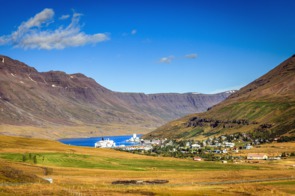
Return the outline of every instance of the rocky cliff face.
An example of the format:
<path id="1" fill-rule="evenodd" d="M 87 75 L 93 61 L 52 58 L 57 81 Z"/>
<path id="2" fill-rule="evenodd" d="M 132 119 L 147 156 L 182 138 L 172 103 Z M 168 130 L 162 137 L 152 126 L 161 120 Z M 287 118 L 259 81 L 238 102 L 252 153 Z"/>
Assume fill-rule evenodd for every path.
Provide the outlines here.
<path id="1" fill-rule="evenodd" d="M 227 92 L 223 92 L 225 93 L 220 93 L 212 95 L 199 94 L 189 93 L 180 94 L 174 93 L 148 94 L 148 95 L 144 94 L 134 93 L 119 93 L 118 96 L 120 99 L 129 104 L 132 108 L 140 110 L 144 110 L 146 113 L 154 115 L 165 120 L 169 120 L 177 118 L 179 116 L 183 116 L 192 113 L 206 111 L 210 107 L 214 105 L 227 98 L 231 93 Z"/>
<path id="2" fill-rule="evenodd" d="M 0 56 L 0 124 L 40 126 L 55 125 L 109 125 L 113 124 L 132 125 L 136 124 L 139 127 L 156 127 L 170 120 L 192 113 L 205 111 L 209 107 L 222 101 L 232 93 L 227 92 L 212 95 L 196 94 L 191 93 L 181 94 L 172 93 L 162 94 L 124 93 L 114 92 L 100 85 L 94 80 L 82 74 L 68 74 L 59 71 L 41 72 L 20 62 L 5 56 Z"/>

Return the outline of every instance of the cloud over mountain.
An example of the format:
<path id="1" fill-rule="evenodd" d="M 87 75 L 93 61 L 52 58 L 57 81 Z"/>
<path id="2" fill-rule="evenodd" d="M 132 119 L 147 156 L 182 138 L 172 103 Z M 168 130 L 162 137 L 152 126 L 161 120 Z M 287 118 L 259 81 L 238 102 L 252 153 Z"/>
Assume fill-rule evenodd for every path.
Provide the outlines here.
<path id="1" fill-rule="evenodd" d="M 75 47 L 82 46 L 88 44 L 95 44 L 104 41 L 109 40 L 108 34 L 100 33 L 90 35 L 83 32 L 79 24 L 81 14 L 75 12 L 72 17 L 71 22 L 68 26 L 65 27 L 61 26 L 53 30 L 48 28 L 49 25 L 54 22 L 54 10 L 47 8 L 42 11 L 20 25 L 12 34 L 0 36 L 0 45 L 11 45 L 17 48 L 30 49 L 44 49 L 48 50 L 57 49 L 63 49 L 69 47 Z M 69 16 L 64 15 L 59 19 L 65 19 Z"/>

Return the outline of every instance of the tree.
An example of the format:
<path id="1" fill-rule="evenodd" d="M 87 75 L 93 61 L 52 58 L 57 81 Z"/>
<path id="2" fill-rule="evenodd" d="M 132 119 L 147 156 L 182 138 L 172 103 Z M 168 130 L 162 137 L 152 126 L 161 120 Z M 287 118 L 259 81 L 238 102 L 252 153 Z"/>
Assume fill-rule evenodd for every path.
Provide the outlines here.
<path id="1" fill-rule="evenodd" d="M 37 156 L 35 155 L 34 154 L 33 159 L 34 164 L 37 164 Z"/>
<path id="2" fill-rule="evenodd" d="M 26 162 L 27 158 L 26 159 L 26 154 L 23 154 L 22 157 L 22 161 L 25 162 Z"/>

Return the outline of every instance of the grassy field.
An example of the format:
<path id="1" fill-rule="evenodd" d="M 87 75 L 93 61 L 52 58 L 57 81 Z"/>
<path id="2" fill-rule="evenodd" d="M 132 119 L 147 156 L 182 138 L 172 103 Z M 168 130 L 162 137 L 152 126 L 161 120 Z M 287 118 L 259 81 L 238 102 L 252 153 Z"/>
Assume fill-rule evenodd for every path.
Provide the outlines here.
<path id="1" fill-rule="evenodd" d="M 56 153 L 41 153 L 33 154 L 30 153 L 32 157 L 36 156 L 36 162 L 45 166 L 64 167 L 72 167 L 85 168 L 102 169 L 134 171 L 148 171 L 152 170 L 171 171 L 200 171 L 223 170 L 235 170 L 256 169 L 258 170 L 262 168 L 257 166 L 251 165 L 241 165 L 235 164 L 224 166 L 224 164 L 212 162 L 197 162 L 175 159 L 162 159 L 158 158 L 154 159 L 150 159 L 150 157 L 143 156 L 137 159 L 131 158 L 124 158 L 126 159 L 111 157 L 113 158 L 104 157 L 97 155 L 74 154 Z M 16 162 L 30 163 L 34 163 L 34 159 L 29 159 L 25 161 L 22 160 L 24 156 L 28 157 L 28 154 L 10 153 L 4 153 L 0 154 L 0 158 Z"/>
<path id="2" fill-rule="evenodd" d="M 195 162 L 191 160 L 157 157 L 151 157 L 112 150 L 110 149 L 96 149 L 92 148 L 68 146 L 53 141 L 0 136 L 0 195 L 124 195 L 220 195 L 265 195 L 269 194 L 286 195 L 293 194 L 295 190 L 294 181 L 295 183 L 295 166 L 295 159 L 289 158 L 285 160 L 269 162 L 265 161 L 256 164 L 246 163 L 232 164 L 234 163 L 223 164 L 219 162 Z M 112 181 L 123 180 L 157 180 L 155 179 L 169 180 L 169 183 L 158 185 L 113 185 Z M 277 150 L 285 151 L 287 149 L 295 151 L 294 143 L 284 143 L 284 145 L 277 144 L 269 145 L 259 149 L 270 150 L 276 146 Z M 53 184 L 47 183 L 41 178 L 53 178 Z"/>

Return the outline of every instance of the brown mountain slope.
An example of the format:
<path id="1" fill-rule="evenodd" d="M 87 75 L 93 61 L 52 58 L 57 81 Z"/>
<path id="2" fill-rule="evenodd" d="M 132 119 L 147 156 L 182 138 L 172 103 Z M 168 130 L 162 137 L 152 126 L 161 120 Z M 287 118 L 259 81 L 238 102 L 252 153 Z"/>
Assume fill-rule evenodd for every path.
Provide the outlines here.
<path id="1" fill-rule="evenodd" d="M 82 74 L 68 74 L 58 71 L 53 71 L 40 73 L 37 70 L 22 63 L 5 56 L 0 56 L 0 133 L 15 135 L 42 137 L 57 137 L 88 136 L 92 134 L 122 134 L 132 132 L 135 130 L 146 131 L 163 124 L 168 121 L 191 113 L 204 111 L 209 107 L 218 103 L 226 98 L 231 93 L 221 93 L 213 95 L 195 94 L 191 93 L 183 94 L 156 94 L 148 95 L 141 93 L 122 93 L 114 92 L 101 86 L 92 79 L 87 77 Z M 9 130 L 5 125 L 17 125 L 22 127 L 29 127 L 24 131 L 15 131 L 15 127 Z M 39 129 L 33 133 L 29 131 L 33 127 Z M 70 127 L 74 128 L 72 130 L 62 131 Z M 47 131 L 39 131 L 44 128 Z M 77 126 L 82 130 L 78 131 Z"/>
<path id="2" fill-rule="evenodd" d="M 224 101 L 210 109 L 209 111 L 199 114 L 190 115 L 178 120 L 169 123 L 159 128 L 144 137 L 157 137 L 180 138 L 202 138 L 214 135 L 219 135 L 237 132 L 250 132 L 255 136 L 273 138 L 283 136 L 295 136 L 295 54 L 294 55 L 266 74 L 249 84 L 230 96 Z"/>

